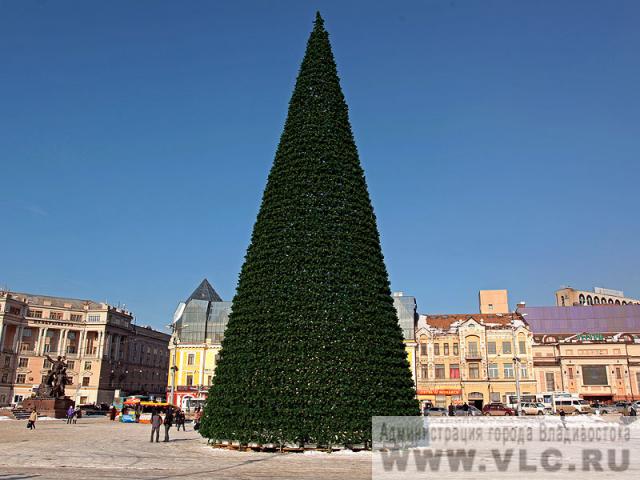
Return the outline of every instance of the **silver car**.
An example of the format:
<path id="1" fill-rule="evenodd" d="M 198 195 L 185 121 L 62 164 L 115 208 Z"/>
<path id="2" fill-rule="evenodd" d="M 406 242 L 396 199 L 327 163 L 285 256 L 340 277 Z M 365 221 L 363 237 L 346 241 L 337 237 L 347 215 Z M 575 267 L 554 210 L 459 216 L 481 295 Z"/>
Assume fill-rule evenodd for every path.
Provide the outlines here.
<path id="1" fill-rule="evenodd" d="M 445 408 L 439 407 L 431 407 L 424 410 L 424 415 L 427 416 L 447 416 L 447 411 Z"/>
<path id="2" fill-rule="evenodd" d="M 477 408 L 475 406 L 469 405 L 468 406 L 468 411 L 465 411 L 463 406 L 458 404 L 455 408 L 454 415 L 457 416 L 482 416 L 482 412 Z"/>

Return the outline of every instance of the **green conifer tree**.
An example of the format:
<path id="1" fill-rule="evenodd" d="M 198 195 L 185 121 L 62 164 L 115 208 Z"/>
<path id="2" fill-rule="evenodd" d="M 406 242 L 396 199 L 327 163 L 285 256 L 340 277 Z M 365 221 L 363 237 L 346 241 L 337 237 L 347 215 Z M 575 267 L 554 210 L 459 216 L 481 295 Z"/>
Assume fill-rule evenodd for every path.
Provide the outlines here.
<path id="1" fill-rule="evenodd" d="M 207 402 L 201 432 L 207 438 L 257 442 L 339 444 L 360 443 L 370 441 L 372 415 L 418 415 L 417 400 L 385 268 L 375 217 L 348 118 L 348 109 L 341 89 L 328 35 L 318 12 L 290 103 L 288 115 L 240 276 L 214 379 Z"/>

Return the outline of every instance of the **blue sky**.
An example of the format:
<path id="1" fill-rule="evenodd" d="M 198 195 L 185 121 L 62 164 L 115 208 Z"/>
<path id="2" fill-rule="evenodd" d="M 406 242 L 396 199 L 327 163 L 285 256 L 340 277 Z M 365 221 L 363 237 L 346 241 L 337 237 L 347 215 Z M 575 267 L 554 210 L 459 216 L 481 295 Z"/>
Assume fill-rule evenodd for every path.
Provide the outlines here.
<path id="1" fill-rule="evenodd" d="M 320 8 L 329 30 L 357 142 L 377 217 L 392 288 L 417 296 L 421 313 L 476 312 L 479 288 L 509 288 L 511 304 L 524 299 L 531 305 L 552 305 L 554 290 L 565 284 L 579 287 L 606 286 L 640 297 L 638 161 L 640 150 L 640 3 L 632 1 L 474 1 L 364 2 L 355 1 L 113 2 L 0 0 L 0 144 L 2 221 L 0 283 L 14 290 L 124 303 L 137 314 L 140 324 L 167 325 L 175 307 L 206 276 L 225 300 L 232 297 L 315 11 Z"/>

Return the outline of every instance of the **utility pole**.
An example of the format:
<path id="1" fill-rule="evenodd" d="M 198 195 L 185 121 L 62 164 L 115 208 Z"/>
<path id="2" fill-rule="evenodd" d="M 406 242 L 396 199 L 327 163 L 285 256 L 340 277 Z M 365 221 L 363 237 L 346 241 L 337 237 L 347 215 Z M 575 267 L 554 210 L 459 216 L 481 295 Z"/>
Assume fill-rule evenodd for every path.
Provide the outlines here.
<path id="1" fill-rule="evenodd" d="M 520 360 L 516 352 L 516 347 L 518 346 L 516 336 L 516 328 L 514 324 L 514 312 L 511 315 L 511 324 L 513 343 L 513 349 L 514 355 L 513 360 L 515 372 L 516 392 L 516 401 L 517 399 L 516 412 L 519 417 L 521 414 L 521 402 L 520 379 Z"/>

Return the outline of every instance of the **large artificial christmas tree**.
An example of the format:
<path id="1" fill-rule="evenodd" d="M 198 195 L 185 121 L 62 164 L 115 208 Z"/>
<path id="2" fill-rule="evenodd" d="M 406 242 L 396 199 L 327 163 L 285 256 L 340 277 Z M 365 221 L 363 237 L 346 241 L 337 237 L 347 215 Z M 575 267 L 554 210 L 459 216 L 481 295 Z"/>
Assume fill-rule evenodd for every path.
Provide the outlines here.
<path id="1" fill-rule="evenodd" d="M 341 88 L 328 36 L 318 13 L 289 106 L 289 111 L 241 273 L 216 372 L 205 409 L 201 433 L 211 439 L 266 443 L 352 444 L 370 441 L 372 415 L 418 415 L 417 400 L 385 268 L 375 217 L 348 118 L 348 110 Z"/>

